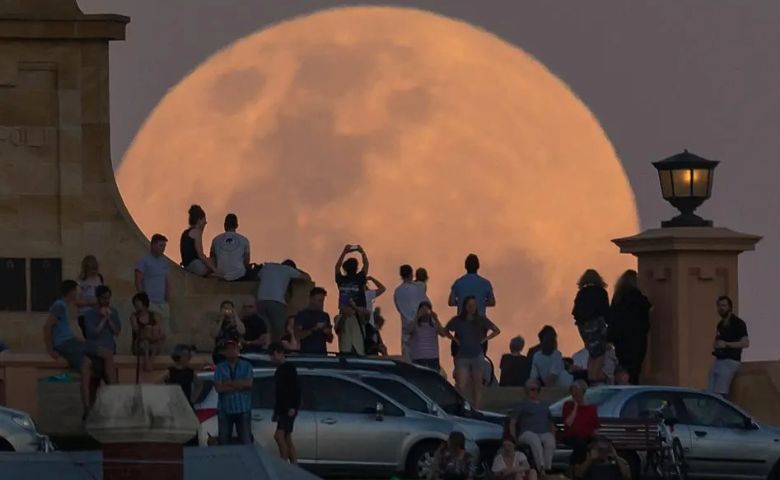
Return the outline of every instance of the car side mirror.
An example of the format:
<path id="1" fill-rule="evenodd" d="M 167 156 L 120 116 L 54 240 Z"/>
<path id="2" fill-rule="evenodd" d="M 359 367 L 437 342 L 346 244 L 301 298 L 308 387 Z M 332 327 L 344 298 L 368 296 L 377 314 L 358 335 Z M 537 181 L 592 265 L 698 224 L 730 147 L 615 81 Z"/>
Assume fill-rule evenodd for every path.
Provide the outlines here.
<path id="1" fill-rule="evenodd" d="M 434 405 L 431 405 L 430 408 L 430 413 L 434 415 L 438 415 L 439 414 L 439 410 L 438 406 Z"/>
<path id="2" fill-rule="evenodd" d="M 381 402 L 377 402 L 375 410 L 375 415 L 376 421 L 380 422 L 384 420 L 384 406 Z"/>

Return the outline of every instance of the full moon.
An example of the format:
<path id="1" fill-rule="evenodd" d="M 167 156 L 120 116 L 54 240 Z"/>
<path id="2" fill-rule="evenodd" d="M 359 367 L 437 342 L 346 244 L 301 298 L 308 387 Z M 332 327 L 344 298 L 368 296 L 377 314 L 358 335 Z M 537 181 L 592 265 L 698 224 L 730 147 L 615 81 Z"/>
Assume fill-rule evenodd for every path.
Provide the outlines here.
<path id="1" fill-rule="evenodd" d="M 633 194 L 617 155 L 593 114 L 561 80 L 523 50 L 468 24 L 419 10 L 369 7 L 333 9 L 288 21 L 239 39 L 203 62 L 168 92 L 143 125 L 121 163 L 117 180 L 129 211 L 147 237 L 158 231 L 171 238 L 170 255 L 178 263 L 178 237 L 185 227 L 190 203 L 202 204 L 210 221 L 203 244 L 222 231 L 224 214 L 238 214 L 241 232 L 251 240 L 253 262 L 280 261 L 290 257 L 330 292 L 329 313 L 335 314 L 333 266 L 344 244 L 362 244 L 370 258 L 370 273 L 389 288 L 378 302 L 388 320 L 383 335 L 391 351 L 399 352 L 400 322 L 391 298 L 401 263 L 426 268 L 430 274 L 429 295 L 442 320 L 455 314 L 446 304 L 450 285 L 462 273 L 465 255 L 478 253 L 484 274 L 494 285 L 498 305 L 487 314 L 504 331 L 489 348 L 495 361 L 514 335 L 523 335 L 531 346 L 544 323 L 556 326 L 564 356 L 582 347 L 570 313 L 578 277 L 585 268 L 597 268 L 610 284 L 633 260 L 620 254 L 609 239 L 637 232 L 638 224 Z M 442 341 L 441 359 L 448 362 L 450 352 Z"/>

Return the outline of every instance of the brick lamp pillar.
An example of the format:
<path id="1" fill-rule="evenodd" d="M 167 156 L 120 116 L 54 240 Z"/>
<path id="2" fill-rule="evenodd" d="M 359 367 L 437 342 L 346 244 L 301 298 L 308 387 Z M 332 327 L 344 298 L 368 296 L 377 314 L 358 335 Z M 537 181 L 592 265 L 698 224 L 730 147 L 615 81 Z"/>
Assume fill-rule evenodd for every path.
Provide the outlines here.
<path id="1" fill-rule="evenodd" d="M 87 432 L 103 446 L 103 480 L 183 480 L 183 445 L 197 434 L 199 424 L 187 400 L 179 387 L 166 385 L 111 385 L 100 389 L 97 401 L 90 414 L 86 426 Z"/>

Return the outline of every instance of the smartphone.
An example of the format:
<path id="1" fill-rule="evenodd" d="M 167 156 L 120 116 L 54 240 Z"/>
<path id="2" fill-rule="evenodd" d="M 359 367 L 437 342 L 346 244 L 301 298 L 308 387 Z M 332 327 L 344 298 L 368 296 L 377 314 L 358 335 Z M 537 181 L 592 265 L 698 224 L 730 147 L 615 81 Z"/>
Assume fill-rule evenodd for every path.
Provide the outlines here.
<path id="1" fill-rule="evenodd" d="M 349 250 L 351 251 L 355 251 L 359 250 L 359 245 L 355 244 L 351 245 L 349 245 Z"/>

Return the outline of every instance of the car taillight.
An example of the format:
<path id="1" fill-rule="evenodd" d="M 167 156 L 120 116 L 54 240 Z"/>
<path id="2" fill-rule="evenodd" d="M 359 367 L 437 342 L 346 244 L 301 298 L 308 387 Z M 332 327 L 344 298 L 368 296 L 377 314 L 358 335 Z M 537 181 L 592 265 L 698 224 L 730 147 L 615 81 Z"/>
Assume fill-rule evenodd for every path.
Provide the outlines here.
<path id="1" fill-rule="evenodd" d="M 218 409 L 209 408 L 205 409 L 200 409 L 195 411 L 196 416 L 199 422 L 202 423 L 217 415 L 218 411 L 216 410 Z"/>

